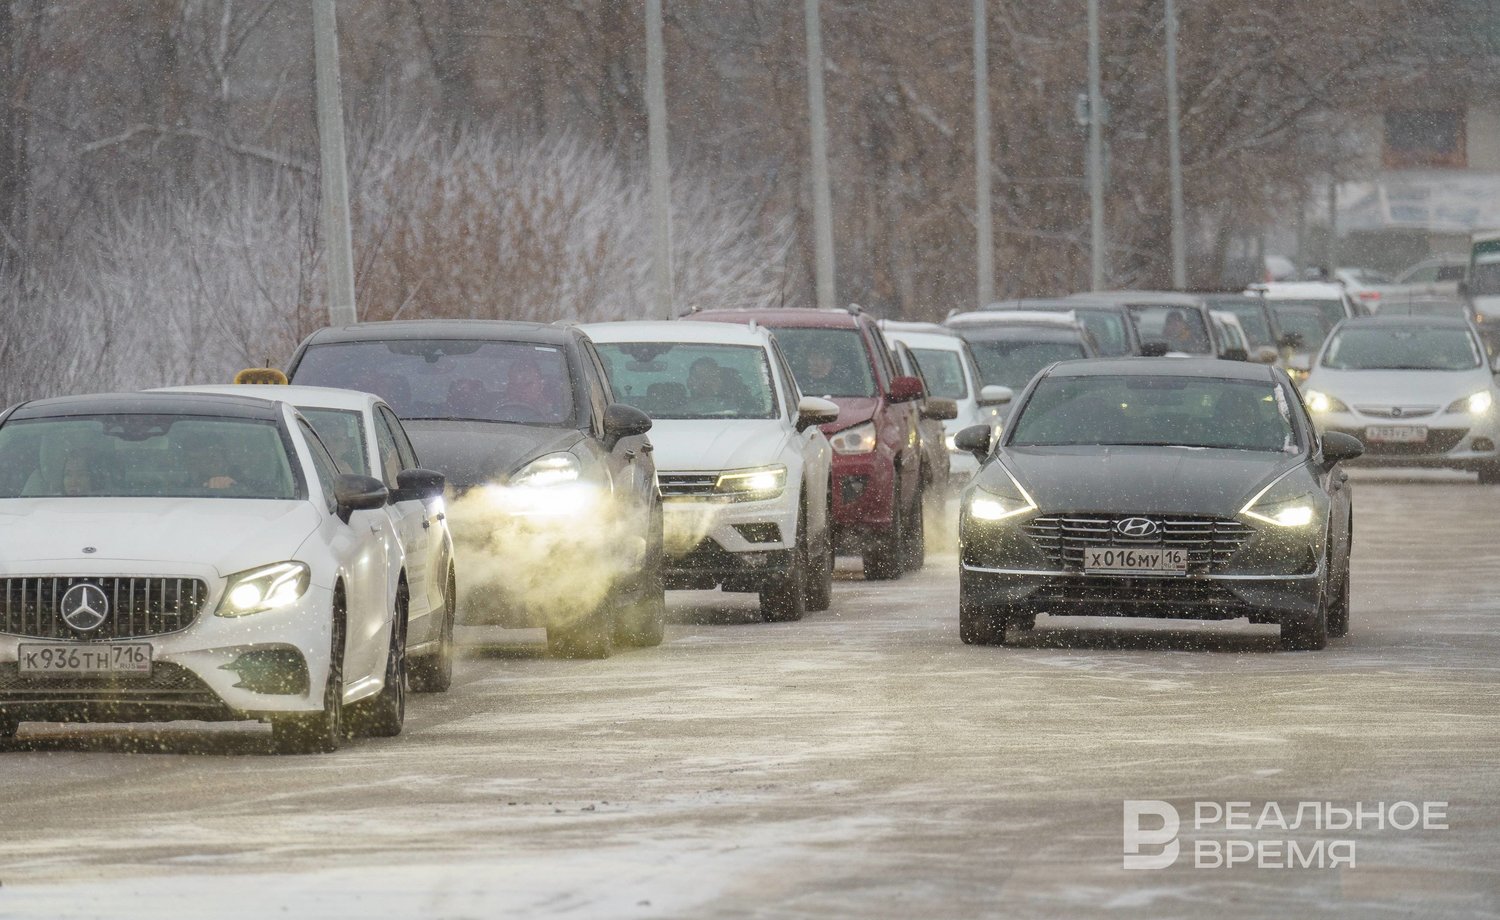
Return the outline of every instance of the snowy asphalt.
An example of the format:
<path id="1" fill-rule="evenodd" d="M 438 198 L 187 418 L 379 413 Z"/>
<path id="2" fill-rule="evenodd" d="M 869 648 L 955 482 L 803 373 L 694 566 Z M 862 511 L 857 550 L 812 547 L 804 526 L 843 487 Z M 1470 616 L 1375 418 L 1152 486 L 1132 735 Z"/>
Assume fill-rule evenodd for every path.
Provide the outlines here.
<path id="1" fill-rule="evenodd" d="M 332 757 L 275 757 L 260 726 L 151 729 L 26 727 L 20 750 L 0 755 L 0 917 L 775 917 L 1046 916 L 1500 916 L 1500 490 L 1457 475 L 1382 474 L 1356 471 L 1356 542 L 1352 635 L 1319 653 L 1277 652 L 1274 626 L 1043 619 L 1017 648 L 967 648 L 957 641 L 955 557 L 935 554 L 925 571 L 893 584 L 864 584 L 845 560 L 831 611 L 789 625 L 756 623 L 750 596 L 675 594 L 667 643 L 600 662 L 548 660 L 532 633 L 476 632 L 450 695 L 414 698 L 403 737 L 354 742 Z M 1290 823 L 1301 801 L 1349 808 L 1446 801 L 1444 828 L 1268 828 L 1192 828 L 1196 803 L 1245 803 L 1254 822 L 1275 802 Z M 1125 799 L 1168 800 L 1182 815 L 1181 857 L 1170 869 L 1122 869 L 1122 810 Z M 1281 842 L 1354 844 L 1357 864 L 1306 868 L 1194 868 L 1195 846 L 1227 847 L 1233 837 L 1276 854 Z"/>

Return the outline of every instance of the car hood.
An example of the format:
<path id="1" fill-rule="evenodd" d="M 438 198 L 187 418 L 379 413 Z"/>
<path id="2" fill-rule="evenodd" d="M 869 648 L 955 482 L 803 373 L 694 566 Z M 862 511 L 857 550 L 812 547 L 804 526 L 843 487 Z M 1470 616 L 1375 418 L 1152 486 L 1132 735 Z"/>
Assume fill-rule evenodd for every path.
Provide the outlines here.
<path id="1" fill-rule="evenodd" d="M 824 433 L 830 435 L 870 420 L 878 409 L 880 401 L 875 397 L 819 397 L 829 399 L 839 407 L 840 413 L 836 420 L 821 426 Z M 819 396 L 821 394 L 807 393 L 803 395 Z"/>
<path id="2" fill-rule="evenodd" d="M 999 456 L 1044 513 L 1067 512 L 1190 514 L 1232 517 L 1264 486 L 1298 464 L 1293 456 L 1282 453 L 1173 447 L 1093 447 L 1007 448 Z M 1010 487 L 1003 471 L 991 462 L 979 476 L 979 484 Z"/>
<path id="3" fill-rule="evenodd" d="M 308 501 L 182 498 L 29 498 L 0 501 L 0 570 L 26 571 L 39 562 L 94 560 L 106 566 L 111 562 L 155 562 L 212 567 L 222 576 L 257 566 L 289 559 L 320 523 L 319 511 Z M 94 553 L 84 554 L 84 547 L 95 547 Z"/>
<path id="4" fill-rule="evenodd" d="M 1341 370 L 1319 367 L 1309 377 L 1305 387 L 1326 393 L 1352 405 L 1388 406 L 1393 405 L 1434 405 L 1442 408 L 1454 401 L 1490 386 L 1490 375 L 1485 367 L 1461 371 Z"/>
<path id="5" fill-rule="evenodd" d="M 443 473 L 453 487 L 461 489 L 502 479 L 530 459 L 550 453 L 568 450 L 583 437 L 577 429 L 472 421 L 441 420 L 410 420 L 402 423 L 414 445 L 422 466 Z"/>
<path id="6" fill-rule="evenodd" d="M 753 467 L 773 463 L 780 454 L 788 436 L 787 424 L 779 419 L 762 420 L 655 420 L 649 436 L 655 450 L 654 457 L 657 468 L 666 471 L 713 471 Z"/>

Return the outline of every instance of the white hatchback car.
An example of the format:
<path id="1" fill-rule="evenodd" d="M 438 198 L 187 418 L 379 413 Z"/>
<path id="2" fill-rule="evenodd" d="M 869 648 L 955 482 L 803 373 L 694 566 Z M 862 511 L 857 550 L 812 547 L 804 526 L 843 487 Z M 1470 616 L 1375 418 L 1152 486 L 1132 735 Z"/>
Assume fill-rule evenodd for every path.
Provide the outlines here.
<path id="1" fill-rule="evenodd" d="M 221 385 L 168 388 L 160 392 L 194 392 L 244 396 L 285 402 L 295 407 L 310 424 L 343 472 L 382 479 L 391 494 L 386 508 L 402 545 L 409 600 L 406 639 L 410 689 L 420 692 L 444 692 L 450 688 L 455 653 L 454 632 L 457 596 L 454 550 L 444 502 L 444 475 L 421 467 L 416 451 L 395 413 L 379 396 L 356 391 L 322 387 Z"/>
<path id="2" fill-rule="evenodd" d="M 728 591 L 758 592 L 764 620 L 798 620 L 806 610 L 825 610 L 831 601 L 834 548 L 831 525 L 831 446 L 818 426 L 836 420 L 839 408 L 829 400 L 802 396 L 771 331 L 755 325 L 671 322 L 620 322 L 584 326 L 604 362 L 615 398 L 649 414 L 664 512 L 667 588 L 722 588 Z"/>
<path id="3" fill-rule="evenodd" d="M 246 397 L 177 393 L 142 393 L 67 397 L 24 403 L 0 415 L 0 698 L 0 742 L 10 742 L 22 721 L 270 720 L 277 749 L 289 753 L 337 749 L 348 729 L 370 735 L 395 736 L 403 726 L 406 688 L 405 626 L 409 604 L 401 542 L 385 509 L 389 495 L 384 482 L 341 472 L 309 424 L 290 404 Z"/>

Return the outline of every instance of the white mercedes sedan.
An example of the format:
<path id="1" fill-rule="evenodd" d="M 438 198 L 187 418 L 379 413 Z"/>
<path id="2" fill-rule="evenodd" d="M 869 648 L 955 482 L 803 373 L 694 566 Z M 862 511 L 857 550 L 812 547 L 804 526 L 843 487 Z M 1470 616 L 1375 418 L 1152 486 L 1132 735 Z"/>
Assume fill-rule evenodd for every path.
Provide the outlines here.
<path id="1" fill-rule="evenodd" d="M 645 412 L 653 421 L 651 436 L 664 511 L 665 577 L 667 588 L 758 592 L 762 618 L 768 621 L 800 620 L 806 610 L 827 610 L 831 600 L 834 548 L 832 529 L 831 446 L 818 426 L 837 419 L 839 407 L 829 400 L 802 396 L 771 331 L 755 325 L 670 322 L 619 322 L 583 326 L 602 359 L 615 399 Z"/>
<path id="2" fill-rule="evenodd" d="M 0 417 L 0 744 L 10 744 L 24 721 L 266 720 L 280 752 L 331 752 L 348 733 L 393 737 L 403 729 L 406 683 L 405 629 L 410 599 L 399 537 L 387 512 L 388 488 L 379 479 L 341 472 L 307 420 L 286 402 L 227 395 L 146 393 L 65 397 L 20 404 Z"/>

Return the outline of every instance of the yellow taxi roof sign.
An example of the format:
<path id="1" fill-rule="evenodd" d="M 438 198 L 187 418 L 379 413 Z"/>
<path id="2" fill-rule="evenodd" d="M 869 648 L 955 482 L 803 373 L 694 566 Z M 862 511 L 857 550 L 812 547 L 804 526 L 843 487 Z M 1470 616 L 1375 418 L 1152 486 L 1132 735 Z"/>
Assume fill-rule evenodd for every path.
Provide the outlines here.
<path id="1" fill-rule="evenodd" d="M 286 375 L 280 369 L 269 367 L 256 367 L 241 370 L 234 377 L 234 384 L 265 385 L 287 385 L 289 381 Z"/>

